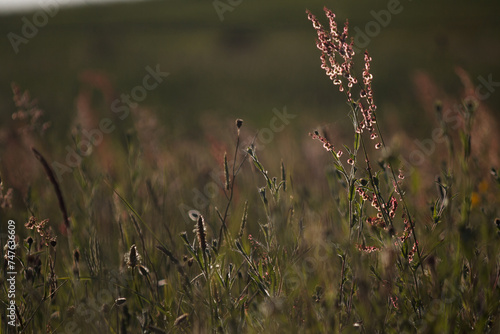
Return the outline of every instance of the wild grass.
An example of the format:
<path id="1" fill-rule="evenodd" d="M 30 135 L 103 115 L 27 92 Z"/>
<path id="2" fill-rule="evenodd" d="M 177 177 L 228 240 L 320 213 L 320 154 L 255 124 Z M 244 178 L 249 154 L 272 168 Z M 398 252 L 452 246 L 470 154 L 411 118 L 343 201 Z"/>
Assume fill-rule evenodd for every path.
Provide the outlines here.
<path id="1" fill-rule="evenodd" d="M 500 266 L 499 177 L 495 168 L 474 151 L 474 124 L 482 107 L 476 100 L 466 99 L 461 107 L 461 128 L 453 129 L 442 119 L 442 105 L 436 104 L 436 115 L 444 138 L 437 158 L 439 165 L 414 166 L 407 163 L 410 147 L 391 145 L 390 133 L 382 132 L 372 87 L 371 57 L 365 52 L 361 78 L 355 75 L 356 56 L 349 38 L 348 23 L 341 30 L 332 11 L 325 9 L 329 24 L 325 28 L 312 13 L 307 13 L 318 35 L 317 45 L 321 52 L 321 66 L 347 101 L 346 111 L 352 125 L 350 145 L 327 130 L 313 130 L 310 134 L 319 144 L 305 137 L 276 142 L 283 154 L 262 154 L 256 143 L 243 147 L 241 138 L 247 124 L 239 119 L 227 126 L 224 120 L 210 130 L 210 145 L 186 141 L 163 144 L 154 121 L 146 127 L 140 118 L 152 113 L 135 112 L 131 130 L 116 133 L 103 144 L 110 149 L 105 160 L 99 152 L 89 156 L 58 182 L 48 157 L 56 158 L 58 142 L 50 142 L 33 128 L 13 136 L 34 150 L 31 162 L 41 161 L 26 187 L 16 187 L 12 176 L 1 185 L 2 217 L 17 217 L 16 329 L 8 327 L 4 312 L 1 325 L 4 332 L 31 333 L 169 333 L 202 332 L 387 333 L 496 333 L 500 332 Z M 7 304 L 7 284 L 2 274 L 1 303 Z M 40 122 L 41 114 L 34 120 L 27 112 L 24 122 Z M 35 108 L 25 94 L 27 109 Z M 21 92 L 15 90 L 17 102 Z"/>

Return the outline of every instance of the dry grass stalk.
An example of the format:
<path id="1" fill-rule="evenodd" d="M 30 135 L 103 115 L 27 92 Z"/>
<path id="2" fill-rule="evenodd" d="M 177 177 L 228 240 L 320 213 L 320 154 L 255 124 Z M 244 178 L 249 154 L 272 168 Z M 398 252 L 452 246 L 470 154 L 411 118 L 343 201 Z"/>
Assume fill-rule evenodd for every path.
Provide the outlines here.
<path id="1" fill-rule="evenodd" d="M 35 156 L 40 162 L 44 168 L 45 172 L 53 186 L 58 200 L 59 206 L 63 216 L 65 226 L 69 231 L 70 227 L 69 218 L 63 196 L 58 182 L 57 181 L 51 168 L 46 160 L 40 152 L 34 148 L 31 148 Z"/>

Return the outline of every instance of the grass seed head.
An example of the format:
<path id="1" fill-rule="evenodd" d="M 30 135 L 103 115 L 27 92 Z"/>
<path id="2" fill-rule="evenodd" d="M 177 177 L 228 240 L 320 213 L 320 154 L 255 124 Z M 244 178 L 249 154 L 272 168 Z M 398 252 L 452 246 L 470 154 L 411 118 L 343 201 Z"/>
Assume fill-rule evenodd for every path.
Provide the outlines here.
<path id="1" fill-rule="evenodd" d="M 204 253 L 205 251 L 207 246 L 206 242 L 206 238 L 205 225 L 203 216 L 200 215 L 197 222 L 197 234 L 200 248 L 201 248 Z"/>
<path id="2" fill-rule="evenodd" d="M 246 201 L 244 206 L 244 210 L 240 227 L 238 235 L 238 237 L 240 240 L 244 233 L 247 220 L 248 214 L 248 201 Z"/>
<path id="3" fill-rule="evenodd" d="M 125 262 L 129 268 L 133 268 L 132 269 L 139 265 L 141 262 L 141 257 L 138 252 L 135 244 L 133 244 L 130 249 L 125 255 Z"/>

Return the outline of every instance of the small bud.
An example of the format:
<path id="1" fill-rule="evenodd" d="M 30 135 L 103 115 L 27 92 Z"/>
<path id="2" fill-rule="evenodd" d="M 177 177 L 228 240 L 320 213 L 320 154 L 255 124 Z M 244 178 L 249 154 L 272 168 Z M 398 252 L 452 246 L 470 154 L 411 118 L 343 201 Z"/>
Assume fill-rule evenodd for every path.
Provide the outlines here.
<path id="1" fill-rule="evenodd" d="M 179 235 L 183 240 L 186 244 L 190 244 L 190 243 L 187 236 L 187 232 L 185 231 L 181 232 Z"/>
<path id="2" fill-rule="evenodd" d="M 471 114 L 476 110 L 478 106 L 478 102 L 475 99 L 471 98 L 467 98 L 464 102 L 465 107 L 467 112 L 470 114 Z"/>
<path id="3" fill-rule="evenodd" d="M 261 187 L 263 188 L 259 188 L 259 193 L 265 205 L 267 205 L 268 201 L 266 195 L 266 191 L 265 187 Z"/>
<path id="4" fill-rule="evenodd" d="M 240 129 L 243 123 L 243 120 L 241 119 L 237 119 L 235 123 L 238 129 Z"/>
<path id="5" fill-rule="evenodd" d="M 188 319 L 189 314 L 185 313 L 186 314 L 183 314 L 177 318 L 176 319 L 174 322 L 174 326 L 178 326 L 180 325 Z"/>
<path id="6" fill-rule="evenodd" d="M 499 182 L 500 182 L 500 177 L 499 177 L 497 172 L 495 168 L 491 168 L 490 172 L 493 177 Z"/>
<path id="7" fill-rule="evenodd" d="M 143 265 L 139 265 L 138 267 L 139 271 L 142 276 L 147 276 L 145 277 L 149 276 L 149 269 L 148 269 L 144 266 Z"/>
<path id="8" fill-rule="evenodd" d="M 27 242 L 29 247 L 31 247 L 31 246 L 33 243 L 33 239 L 31 236 L 27 238 L 26 241 Z"/>
<path id="9" fill-rule="evenodd" d="M 436 101 L 435 105 L 435 109 L 439 116 L 441 116 L 443 108 L 442 102 L 440 101 Z"/>
<path id="10" fill-rule="evenodd" d="M 119 306 L 123 305 L 126 301 L 126 298 L 125 298 L 119 297 L 121 298 L 117 298 L 115 301 L 115 303 L 118 307 Z"/>

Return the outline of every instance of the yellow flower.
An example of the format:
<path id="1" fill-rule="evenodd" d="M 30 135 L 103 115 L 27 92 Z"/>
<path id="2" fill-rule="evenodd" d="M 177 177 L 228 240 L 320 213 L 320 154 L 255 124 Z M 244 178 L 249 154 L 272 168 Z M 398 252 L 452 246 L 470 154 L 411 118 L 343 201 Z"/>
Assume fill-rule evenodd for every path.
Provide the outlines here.
<path id="1" fill-rule="evenodd" d="M 481 199 L 480 196 L 477 192 L 473 192 L 471 196 L 471 207 L 474 208 L 479 204 Z"/>

